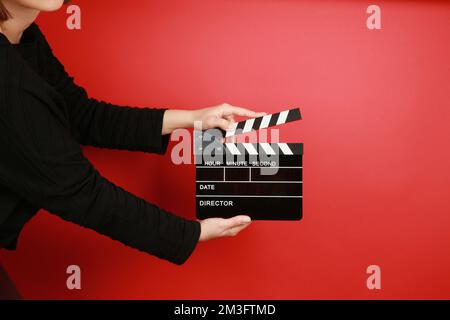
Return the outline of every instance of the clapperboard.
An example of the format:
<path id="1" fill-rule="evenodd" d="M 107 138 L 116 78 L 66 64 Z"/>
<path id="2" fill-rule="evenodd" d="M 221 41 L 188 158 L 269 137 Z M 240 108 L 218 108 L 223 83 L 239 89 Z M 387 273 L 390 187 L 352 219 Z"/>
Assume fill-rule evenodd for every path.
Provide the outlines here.
<path id="1" fill-rule="evenodd" d="M 253 220 L 300 220 L 302 216 L 302 190 L 303 186 L 302 173 L 302 167 L 303 143 L 225 143 L 221 140 L 213 137 L 231 137 L 239 134 L 283 124 L 301 119 L 301 111 L 297 108 L 236 123 L 234 128 L 226 132 L 216 129 L 216 135 L 209 130 L 200 132 L 195 148 L 196 170 L 196 214 L 199 219 L 214 217 L 221 217 L 225 218 L 241 214 L 249 215 Z"/>

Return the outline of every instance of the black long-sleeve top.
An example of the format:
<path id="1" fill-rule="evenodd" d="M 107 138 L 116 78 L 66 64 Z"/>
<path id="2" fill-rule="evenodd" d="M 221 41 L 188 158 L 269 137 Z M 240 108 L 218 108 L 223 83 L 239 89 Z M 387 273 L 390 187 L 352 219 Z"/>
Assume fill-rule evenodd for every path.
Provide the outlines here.
<path id="1" fill-rule="evenodd" d="M 89 98 L 85 90 L 76 84 L 52 52 L 51 48 L 37 25 L 33 23 L 23 34 L 19 44 L 11 44 L 4 35 L 0 32 L 0 248 L 15 249 L 20 231 L 24 225 L 41 208 L 59 216 L 63 219 L 91 229 L 127 245 L 177 264 L 183 264 L 194 250 L 200 234 L 200 224 L 169 213 L 115 185 L 102 176 L 83 154 L 80 144 L 106 148 L 130 150 L 162 154 L 166 152 L 169 136 L 161 133 L 165 109 L 119 106 Z"/>

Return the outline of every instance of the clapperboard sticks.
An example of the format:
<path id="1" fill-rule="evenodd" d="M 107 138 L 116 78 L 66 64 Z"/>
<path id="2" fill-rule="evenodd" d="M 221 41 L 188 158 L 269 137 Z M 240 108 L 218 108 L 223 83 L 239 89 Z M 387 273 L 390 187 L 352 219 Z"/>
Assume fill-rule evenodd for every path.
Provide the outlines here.
<path id="1" fill-rule="evenodd" d="M 301 120 L 301 114 L 299 108 L 292 109 L 273 114 L 266 115 L 261 117 L 250 119 L 243 121 L 235 123 L 232 129 L 226 132 L 224 136 L 229 137 L 271 127 L 284 124 L 298 120 Z"/>
<path id="2" fill-rule="evenodd" d="M 215 141 L 214 151 L 211 158 L 206 153 L 196 165 L 196 199 L 197 217 L 201 219 L 212 217 L 228 217 L 238 214 L 249 214 L 253 220 L 299 220 L 302 216 L 302 165 L 303 143 L 219 143 Z M 299 108 L 257 118 L 239 122 L 231 132 L 227 132 L 227 137 L 302 119 Z M 211 142 L 205 141 L 202 149 L 206 151 Z"/>

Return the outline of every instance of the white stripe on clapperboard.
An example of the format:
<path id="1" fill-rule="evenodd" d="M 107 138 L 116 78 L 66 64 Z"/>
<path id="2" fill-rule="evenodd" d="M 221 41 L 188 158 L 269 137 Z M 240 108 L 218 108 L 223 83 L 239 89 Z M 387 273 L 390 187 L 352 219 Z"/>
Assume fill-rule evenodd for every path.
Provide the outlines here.
<path id="1" fill-rule="evenodd" d="M 294 154 L 292 150 L 290 148 L 287 143 L 259 143 L 260 148 L 262 148 L 265 154 L 270 155 L 276 155 L 276 151 L 274 150 L 272 146 L 278 146 L 281 151 L 282 154 L 288 155 L 292 155 Z M 228 149 L 231 154 L 236 155 L 241 155 L 241 151 L 238 149 L 237 144 L 233 143 L 225 143 L 225 147 Z M 258 152 L 255 147 L 252 143 L 241 143 L 250 155 L 258 155 Z"/>
<path id="2" fill-rule="evenodd" d="M 279 117 L 278 117 L 276 125 L 283 124 L 284 124 L 287 118 L 289 111 L 290 110 L 285 110 L 287 111 L 280 112 Z"/>
<path id="3" fill-rule="evenodd" d="M 253 126 L 254 122 L 255 119 L 250 119 L 248 120 L 247 120 L 243 130 L 243 133 L 246 133 L 251 131 Z"/>
<path id="4" fill-rule="evenodd" d="M 267 128 L 270 122 L 271 116 L 273 116 L 269 114 L 269 115 L 264 116 L 262 119 L 261 123 L 259 127 L 260 129 Z"/>
<path id="5" fill-rule="evenodd" d="M 279 148 L 280 148 L 283 153 L 284 154 L 289 155 L 293 155 L 293 153 L 291 149 L 290 149 L 286 143 L 278 143 Z"/>
<path id="6" fill-rule="evenodd" d="M 261 143 L 259 144 L 266 154 L 271 155 L 275 155 L 276 153 L 270 145 L 269 143 Z"/>
<path id="7" fill-rule="evenodd" d="M 235 155 L 239 155 L 241 154 L 239 150 L 234 143 L 225 143 L 225 144 L 227 148 L 230 152 L 231 154 Z"/>
<path id="8" fill-rule="evenodd" d="M 252 143 L 243 143 L 243 145 L 247 151 L 250 155 L 258 155 L 258 153 L 255 147 L 254 147 Z"/>

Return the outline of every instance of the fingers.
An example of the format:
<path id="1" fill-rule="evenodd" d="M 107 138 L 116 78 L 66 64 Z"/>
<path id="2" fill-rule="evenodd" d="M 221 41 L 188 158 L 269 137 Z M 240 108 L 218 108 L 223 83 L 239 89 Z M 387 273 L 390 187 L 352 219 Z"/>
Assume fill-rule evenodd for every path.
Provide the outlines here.
<path id="1" fill-rule="evenodd" d="M 199 241 L 205 241 L 217 238 L 229 236 L 234 236 L 249 225 L 251 221 L 250 217 L 244 215 L 240 215 L 230 218 L 226 219 L 220 218 L 210 218 L 203 220 L 199 221 L 201 226 L 201 231 Z"/>
<path id="2" fill-rule="evenodd" d="M 224 116 L 234 115 L 246 117 L 251 118 L 255 118 L 263 116 L 267 114 L 268 113 L 262 112 L 256 112 L 245 108 L 234 106 L 228 104 L 224 104 Z"/>
<path id="3" fill-rule="evenodd" d="M 245 108 L 233 106 L 228 104 L 222 104 L 214 109 L 214 113 L 210 116 L 204 119 L 206 124 L 205 129 L 214 128 L 219 128 L 225 131 L 232 130 L 236 124 L 235 120 L 235 116 L 239 116 L 251 118 L 255 118 L 260 117 L 267 114 L 264 112 L 255 112 Z"/>
<path id="4" fill-rule="evenodd" d="M 251 218 L 249 216 L 243 215 L 239 215 L 231 218 L 225 219 L 224 219 L 226 227 L 228 228 L 232 228 L 243 224 L 247 224 L 251 222 Z"/>
<path id="5" fill-rule="evenodd" d="M 250 224 L 251 220 L 249 216 L 241 215 L 226 219 L 224 221 L 225 230 L 224 228 L 222 235 L 225 236 L 233 236 L 237 235 L 240 231 L 244 229 Z"/>
<path id="6" fill-rule="evenodd" d="M 234 227 L 226 230 L 224 235 L 227 236 L 235 236 L 241 231 L 250 225 L 250 223 L 245 223 L 247 224 L 244 224 L 237 226 Z"/>
<path id="7" fill-rule="evenodd" d="M 232 123 L 235 122 L 235 119 L 233 114 L 230 115 L 224 114 L 223 117 Z"/>
<path id="8" fill-rule="evenodd" d="M 231 106 L 230 108 L 230 112 L 234 115 L 236 115 L 251 118 L 255 118 L 260 117 L 266 115 L 266 113 L 264 112 L 257 112 L 247 109 L 239 107 Z"/>

